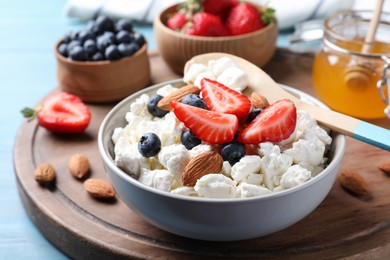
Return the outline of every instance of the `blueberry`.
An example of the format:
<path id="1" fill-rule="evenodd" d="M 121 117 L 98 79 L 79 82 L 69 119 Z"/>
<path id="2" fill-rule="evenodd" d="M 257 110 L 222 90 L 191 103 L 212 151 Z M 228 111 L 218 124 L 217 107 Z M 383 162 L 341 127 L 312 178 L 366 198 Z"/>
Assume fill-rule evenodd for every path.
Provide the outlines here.
<path id="1" fill-rule="evenodd" d="M 67 57 L 68 57 L 67 46 L 67 44 L 65 43 L 61 43 L 58 47 L 58 51 L 62 56 Z"/>
<path id="2" fill-rule="evenodd" d="M 255 108 L 251 110 L 247 117 L 247 122 L 249 123 L 253 121 L 257 116 L 257 115 L 261 113 L 263 109 L 259 108 Z"/>
<path id="3" fill-rule="evenodd" d="M 138 144 L 138 150 L 142 156 L 147 157 L 145 158 L 151 157 L 155 155 L 160 151 L 161 147 L 161 142 L 159 138 L 156 134 L 152 133 L 147 133 L 141 137 Z"/>
<path id="4" fill-rule="evenodd" d="M 105 32 L 104 34 L 97 37 L 97 48 L 102 51 L 106 51 L 104 50 L 110 45 L 115 44 L 115 36 L 114 34 L 109 32 Z"/>
<path id="5" fill-rule="evenodd" d="M 79 46 L 75 46 L 74 49 L 73 47 L 69 53 L 69 57 L 73 60 L 80 61 L 86 61 L 88 59 L 88 55 L 86 51 L 85 51 L 83 47 Z"/>
<path id="6" fill-rule="evenodd" d="M 84 42 L 83 46 L 87 53 L 91 56 L 97 51 L 96 43 L 93 39 L 89 39 Z"/>
<path id="7" fill-rule="evenodd" d="M 160 109 L 157 105 L 159 101 L 163 98 L 161 95 L 155 94 L 150 97 L 147 104 L 147 108 L 150 114 L 157 117 L 162 117 L 166 115 L 169 111 L 164 110 Z"/>
<path id="8" fill-rule="evenodd" d="M 201 140 L 195 136 L 195 134 L 189 130 L 187 130 L 183 132 L 181 136 L 181 141 L 184 146 L 189 150 L 190 150 L 194 147 L 200 144 L 201 142 Z"/>
<path id="9" fill-rule="evenodd" d="M 114 42 L 115 44 L 116 40 L 115 33 L 110 31 L 107 31 L 103 33 L 104 36 L 110 39 L 110 41 Z"/>
<path id="10" fill-rule="evenodd" d="M 91 21 L 88 21 L 86 25 L 85 30 L 88 31 L 96 37 L 98 33 L 96 24 L 95 23 L 93 20 L 89 20 Z"/>
<path id="11" fill-rule="evenodd" d="M 109 46 L 105 49 L 105 55 L 106 59 L 111 60 L 117 60 L 121 58 L 122 58 L 122 56 L 118 49 L 116 45 L 113 44 Z"/>
<path id="12" fill-rule="evenodd" d="M 122 43 L 118 45 L 118 49 L 119 51 L 124 57 L 133 55 L 133 54 L 139 50 L 139 48 L 135 43 L 125 44 L 127 43 Z"/>
<path id="13" fill-rule="evenodd" d="M 78 40 L 74 40 L 70 41 L 67 45 L 67 51 L 68 55 L 69 55 L 72 49 L 76 46 L 81 46 L 81 42 Z"/>
<path id="14" fill-rule="evenodd" d="M 119 43 L 131 43 L 132 39 L 132 38 L 129 32 L 123 30 L 119 31 L 116 35 L 116 41 Z"/>
<path id="15" fill-rule="evenodd" d="M 84 42 L 90 39 L 94 39 L 95 38 L 94 34 L 87 30 L 82 30 L 84 31 L 79 32 L 79 38 L 78 38 L 82 44 L 86 43 Z"/>
<path id="16" fill-rule="evenodd" d="M 96 31 L 98 34 L 102 34 L 104 32 L 109 31 L 113 31 L 115 30 L 113 21 L 109 17 L 102 15 L 100 15 L 95 21 Z"/>
<path id="17" fill-rule="evenodd" d="M 116 30 L 121 31 L 119 30 L 124 30 L 130 32 L 134 31 L 133 30 L 133 25 L 131 21 L 127 19 L 123 18 L 123 19 L 118 20 L 116 24 Z"/>
<path id="18" fill-rule="evenodd" d="M 69 43 L 74 40 L 78 40 L 78 32 L 72 31 L 69 32 L 63 36 L 63 42 L 68 43 Z"/>
<path id="19" fill-rule="evenodd" d="M 145 43 L 145 39 L 143 35 L 137 32 L 133 34 L 133 39 L 136 44 L 140 47 L 143 47 L 141 46 Z"/>
<path id="20" fill-rule="evenodd" d="M 224 161 L 228 161 L 232 166 L 237 162 L 243 157 L 245 156 L 245 147 L 241 143 L 235 142 L 231 142 L 233 143 L 228 144 L 222 148 L 221 153 L 221 155 Z"/>
<path id="21" fill-rule="evenodd" d="M 181 102 L 185 104 L 201 108 L 206 109 L 207 109 L 207 106 L 203 99 L 198 96 L 199 95 L 193 94 L 189 94 L 185 96 L 184 96 Z"/>
<path id="22" fill-rule="evenodd" d="M 68 32 L 70 33 L 66 33 L 63 37 L 63 39 L 62 39 L 64 43 L 69 43 L 71 40 L 71 35 L 70 34 L 72 33 Z"/>
<path id="23" fill-rule="evenodd" d="M 100 52 L 97 52 L 93 54 L 91 58 L 92 61 L 100 61 L 105 60 L 105 59 L 104 55 Z"/>

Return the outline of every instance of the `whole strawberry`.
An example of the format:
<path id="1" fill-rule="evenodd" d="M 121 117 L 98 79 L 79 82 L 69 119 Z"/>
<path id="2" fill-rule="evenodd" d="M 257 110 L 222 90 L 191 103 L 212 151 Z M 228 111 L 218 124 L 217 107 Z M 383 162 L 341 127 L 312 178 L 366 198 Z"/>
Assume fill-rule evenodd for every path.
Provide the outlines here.
<path id="1" fill-rule="evenodd" d="M 202 5 L 204 12 L 210 13 L 221 16 L 225 16 L 227 12 L 229 12 L 232 7 L 238 4 L 238 0 L 204 0 L 202 3 Z"/>
<path id="2" fill-rule="evenodd" d="M 261 15 L 259 11 L 256 7 L 249 3 L 240 3 L 233 7 L 230 11 L 225 23 L 227 29 L 231 35 L 238 35 L 252 32 L 260 29 L 264 27 L 265 25 L 261 19 Z"/>
<path id="3" fill-rule="evenodd" d="M 227 36 L 228 32 L 223 24 L 219 16 L 204 12 L 199 12 L 194 15 L 192 21 L 192 25 L 186 29 L 185 33 L 189 35 L 202 36 Z"/>
<path id="4" fill-rule="evenodd" d="M 64 92 L 57 92 L 51 94 L 44 99 L 39 109 L 24 108 L 21 112 L 24 116 L 30 120 L 37 118 L 39 125 L 45 128 L 49 131 L 59 133 L 79 133 L 84 132 L 86 128 L 89 124 L 91 119 L 91 114 L 89 109 L 78 96 Z"/>
<path id="5" fill-rule="evenodd" d="M 180 31 L 188 21 L 186 14 L 182 12 L 177 12 L 171 17 L 167 20 L 167 25 L 170 29 L 175 30 L 176 30 Z"/>

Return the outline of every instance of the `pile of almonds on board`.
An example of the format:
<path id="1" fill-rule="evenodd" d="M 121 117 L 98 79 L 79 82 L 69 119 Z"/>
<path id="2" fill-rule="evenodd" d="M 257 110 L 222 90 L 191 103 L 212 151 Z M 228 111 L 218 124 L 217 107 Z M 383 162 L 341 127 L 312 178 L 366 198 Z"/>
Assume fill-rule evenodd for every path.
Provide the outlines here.
<path id="1" fill-rule="evenodd" d="M 342 187 L 351 193 L 358 196 L 366 196 L 370 195 L 370 191 L 368 185 L 368 184 L 364 178 L 363 178 L 359 172 L 352 169 L 342 169 L 339 173 L 337 180 Z M 380 170 L 390 177 L 390 160 L 386 161 L 384 161 L 378 164 L 377 167 Z"/>
<path id="2" fill-rule="evenodd" d="M 85 189 L 93 198 L 107 200 L 115 198 L 115 192 L 111 184 L 105 180 L 94 178 L 88 178 L 90 171 L 90 165 L 89 160 L 87 156 L 82 154 L 75 154 L 70 157 L 68 164 L 68 168 L 71 175 L 77 179 L 83 181 L 84 179 L 83 186 Z M 49 163 L 42 163 L 35 168 L 34 176 L 35 180 L 42 185 L 49 185 L 53 183 L 56 177 L 56 173 L 54 167 Z"/>

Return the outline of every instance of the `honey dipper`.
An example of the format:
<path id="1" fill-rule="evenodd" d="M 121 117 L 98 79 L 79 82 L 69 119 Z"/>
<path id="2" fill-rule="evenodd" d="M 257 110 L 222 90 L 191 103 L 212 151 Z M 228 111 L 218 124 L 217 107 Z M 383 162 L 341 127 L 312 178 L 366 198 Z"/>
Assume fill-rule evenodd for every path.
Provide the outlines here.
<path id="1" fill-rule="evenodd" d="M 356 87 L 367 86 L 371 76 L 373 72 L 369 65 L 362 62 L 346 69 L 345 76 L 344 78 L 347 86 Z M 378 0 L 376 6 L 374 10 L 373 16 L 370 22 L 368 31 L 366 36 L 364 42 L 361 52 L 363 54 L 367 54 L 371 52 L 372 46 L 375 36 L 379 21 L 381 12 L 383 5 L 384 0 Z"/>

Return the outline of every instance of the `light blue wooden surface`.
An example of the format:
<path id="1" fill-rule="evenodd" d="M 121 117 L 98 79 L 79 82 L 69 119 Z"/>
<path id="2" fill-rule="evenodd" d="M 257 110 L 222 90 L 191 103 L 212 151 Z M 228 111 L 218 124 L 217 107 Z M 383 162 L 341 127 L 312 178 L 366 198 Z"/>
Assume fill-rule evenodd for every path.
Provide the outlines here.
<path id="1" fill-rule="evenodd" d="M 67 259 L 67 257 L 47 240 L 33 224 L 24 210 L 17 192 L 12 155 L 15 136 L 23 120 L 19 111 L 26 106 L 33 106 L 56 86 L 55 61 L 53 53 L 53 47 L 56 41 L 66 32 L 83 28 L 85 24 L 77 21 L 68 19 L 62 15 L 62 9 L 67 0 L 0 0 L 0 104 L 1 109 L 0 122 L 0 253 L 0 259 Z M 137 29 L 144 34 L 149 42 L 149 49 L 154 50 L 153 34 L 151 26 L 143 26 L 137 25 Z M 279 46 L 284 46 L 287 42 L 286 36 L 281 36 L 278 42 Z"/>

